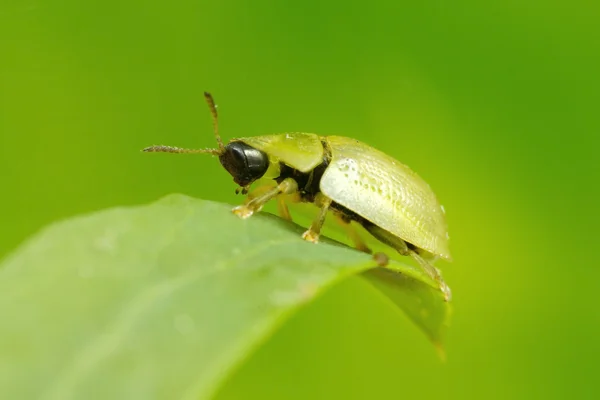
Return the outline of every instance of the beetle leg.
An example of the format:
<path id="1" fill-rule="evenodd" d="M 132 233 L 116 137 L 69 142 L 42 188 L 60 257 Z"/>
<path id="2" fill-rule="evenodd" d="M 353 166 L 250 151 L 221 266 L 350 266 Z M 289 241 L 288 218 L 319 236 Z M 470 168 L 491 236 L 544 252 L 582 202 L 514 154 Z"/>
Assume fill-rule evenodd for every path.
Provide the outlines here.
<path id="1" fill-rule="evenodd" d="M 281 217 L 289 221 L 293 221 L 287 205 L 283 196 L 278 196 L 277 198 L 278 212 Z"/>
<path id="2" fill-rule="evenodd" d="M 415 251 L 413 250 L 408 250 L 410 256 L 418 262 L 420 266 L 424 269 L 427 274 L 438 283 L 446 301 L 450 301 L 452 296 L 451 290 L 442 277 L 439 270 L 432 265 Z"/>
<path id="3" fill-rule="evenodd" d="M 320 193 L 315 197 L 315 203 L 320 206 L 320 210 L 318 215 L 313 222 L 308 230 L 303 233 L 302 238 L 310 242 L 317 243 L 318 241 L 322 225 L 324 224 L 328 210 L 332 202 L 333 201 Z"/>
<path id="4" fill-rule="evenodd" d="M 387 231 L 375 225 L 368 223 L 363 226 L 375 237 L 379 240 L 389 245 L 398 251 L 401 255 L 410 256 L 416 261 L 428 276 L 437 282 L 445 300 L 450 302 L 451 296 L 451 290 L 445 282 L 438 269 L 436 268 L 414 250 L 408 247 L 405 241 L 393 235 Z"/>
<path id="5" fill-rule="evenodd" d="M 277 186 L 260 195 L 253 198 L 245 204 L 236 207 L 231 211 L 242 219 L 249 218 L 253 213 L 260 211 L 267 202 L 281 194 L 292 194 L 296 192 L 298 188 L 296 181 L 291 178 L 286 178 Z"/>
<path id="6" fill-rule="evenodd" d="M 246 204 L 250 202 L 252 200 L 263 195 L 268 192 L 274 189 L 274 187 L 269 185 L 263 185 L 250 192 L 247 196 L 244 203 Z"/>
<path id="7" fill-rule="evenodd" d="M 351 220 L 345 219 L 341 214 L 335 213 L 336 220 L 340 225 L 346 232 L 346 233 L 353 243 L 356 249 L 365 253 L 372 254 L 372 250 L 367 246 L 358 233 L 351 224 Z"/>

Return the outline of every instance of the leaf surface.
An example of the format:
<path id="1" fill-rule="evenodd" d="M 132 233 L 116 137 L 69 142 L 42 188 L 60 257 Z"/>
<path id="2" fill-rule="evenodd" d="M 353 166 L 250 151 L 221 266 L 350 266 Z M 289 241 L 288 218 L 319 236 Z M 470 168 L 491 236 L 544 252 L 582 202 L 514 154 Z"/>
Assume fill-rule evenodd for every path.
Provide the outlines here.
<path id="1" fill-rule="evenodd" d="M 385 272 L 367 255 L 324 237 L 318 246 L 304 241 L 299 237 L 305 228 L 264 213 L 243 221 L 232 214 L 228 205 L 172 195 L 147 206 L 111 209 L 53 224 L 34 236 L 0 265 L 0 398 L 72 399 L 141 398 L 163 398 L 206 399 L 211 397 L 225 378 L 284 322 L 289 315 L 336 283 L 351 275 L 361 273 L 405 312 L 435 342 L 439 345 L 449 308 L 431 281 L 415 267 L 393 262 Z"/>

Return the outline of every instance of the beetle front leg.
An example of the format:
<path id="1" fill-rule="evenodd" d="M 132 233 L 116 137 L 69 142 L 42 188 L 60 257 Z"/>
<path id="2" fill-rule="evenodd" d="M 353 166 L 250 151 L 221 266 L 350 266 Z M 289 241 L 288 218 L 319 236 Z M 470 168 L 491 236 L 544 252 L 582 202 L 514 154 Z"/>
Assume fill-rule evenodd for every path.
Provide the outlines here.
<path id="1" fill-rule="evenodd" d="M 282 194 L 292 194 L 298 191 L 298 186 L 296 181 L 291 178 L 286 178 L 277 186 L 271 189 L 265 193 L 253 198 L 245 204 L 236 207 L 231 211 L 242 219 L 248 218 L 256 212 L 260 211 L 265 204 L 272 199 Z"/>
<path id="2" fill-rule="evenodd" d="M 333 201 L 321 193 L 318 193 L 315 199 L 315 204 L 319 206 L 320 210 L 318 215 L 313 222 L 308 230 L 303 233 L 302 237 L 306 240 L 313 243 L 317 243 L 320 235 L 321 228 L 325 221 L 328 210 L 332 202 Z"/>

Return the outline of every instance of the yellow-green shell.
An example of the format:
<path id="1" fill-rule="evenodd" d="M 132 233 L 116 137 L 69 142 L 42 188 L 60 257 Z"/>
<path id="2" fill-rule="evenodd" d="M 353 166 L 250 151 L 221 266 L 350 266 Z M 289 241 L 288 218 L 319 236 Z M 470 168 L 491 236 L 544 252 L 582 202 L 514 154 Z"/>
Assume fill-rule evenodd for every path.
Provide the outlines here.
<path id="1" fill-rule="evenodd" d="M 371 222 L 404 240 L 418 247 L 443 258 L 451 260 L 448 244 L 448 235 L 444 212 L 435 195 L 428 184 L 408 167 L 388 155 L 354 139 L 336 136 L 329 136 L 324 138 L 328 144 L 332 154 L 332 159 L 320 182 L 320 189 L 326 196 Z"/>
<path id="2" fill-rule="evenodd" d="M 256 148 L 290 166 L 306 174 L 323 162 L 324 149 L 321 140 L 326 142 L 331 152 L 331 160 L 320 182 L 320 191 L 335 202 L 354 212 L 367 220 L 406 241 L 437 256 L 450 260 L 447 228 L 443 209 L 429 185 L 408 167 L 382 152 L 357 140 L 338 136 L 330 136 L 320 137 L 316 134 L 304 133 L 289 133 L 283 134 L 236 139 Z"/>
<path id="3" fill-rule="evenodd" d="M 264 152 L 270 157 L 274 157 L 293 168 L 303 173 L 307 173 L 323 162 L 323 146 L 318 135 L 309 133 L 285 133 L 283 134 L 241 138 L 235 140 L 241 141 L 255 148 Z"/>

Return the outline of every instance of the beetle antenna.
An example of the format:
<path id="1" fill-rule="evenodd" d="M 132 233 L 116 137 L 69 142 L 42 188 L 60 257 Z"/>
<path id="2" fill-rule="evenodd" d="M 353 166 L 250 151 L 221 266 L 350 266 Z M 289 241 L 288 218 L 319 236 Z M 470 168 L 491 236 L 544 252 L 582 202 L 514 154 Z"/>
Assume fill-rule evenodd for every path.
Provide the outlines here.
<path id="1" fill-rule="evenodd" d="M 214 100 L 212 96 L 209 92 L 204 92 L 204 96 L 207 103 L 212 116 L 214 129 L 214 133 L 217 141 L 219 150 L 221 153 L 225 153 L 225 148 L 221 138 L 218 131 L 218 115 L 216 106 Z"/>
<path id="2" fill-rule="evenodd" d="M 151 146 L 143 149 L 142 152 L 164 152 L 169 153 L 192 154 L 210 154 L 220 156 L 225 153 L 226 150 L 218 131 L 218 115 L 215 103 L 211 94 L 207 92 L 204 92 L 204 96 L 208 104 L 212 116 L 213 122 L 214 134 L 218 145 L 218 149 L 188 149 L 171 146 L 159 145 Z"/>
<path id="3" fill-rule="evenodd" d="M 172 146 L 157 145 L 155 146 L 151 146 L 143 149 L 142 152 L 157 152 L 176 153 L 191 154 L 195 154 L 206 153 L 218 156 L 222 154 L 221 150 L 215 149 L 190 149 L 174 147 Z"/>

